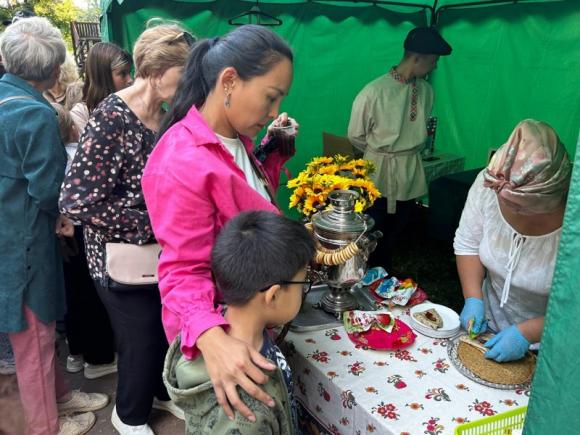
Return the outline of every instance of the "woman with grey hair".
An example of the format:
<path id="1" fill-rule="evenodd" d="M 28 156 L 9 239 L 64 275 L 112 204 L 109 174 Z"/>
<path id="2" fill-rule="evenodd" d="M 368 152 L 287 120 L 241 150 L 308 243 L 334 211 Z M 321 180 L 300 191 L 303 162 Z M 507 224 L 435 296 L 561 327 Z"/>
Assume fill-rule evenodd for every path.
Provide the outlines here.
<path id="1" fill-rule="evenodd" d="M 66 161 L 65 151 L 60 139 L 55 111 L 41 94 L 53 86 L 59 76 L 60 68 L 65 59 L 66 51 L 60 32 L 46 18 L 27 18 L 10 25 L 0 38 L 0 54 L 7 72 L 0 81 L 0 120 L 2 132 L 0 139 L 0 272 L 3 278 L 0 282 L 0 332 L 7 332 L 15 354 L 17 378 L 29 434 L 85 434 L 96 421 L 92 411 L 105 407 L 109 399 L 105 394 L 69 392 L 55 358 L 55 321 L 63 316 L 65 309 L 62 263 L 57 236 L 71 236 L 73 232 L 72 224 L 58 213 L 58 198 Z"/>

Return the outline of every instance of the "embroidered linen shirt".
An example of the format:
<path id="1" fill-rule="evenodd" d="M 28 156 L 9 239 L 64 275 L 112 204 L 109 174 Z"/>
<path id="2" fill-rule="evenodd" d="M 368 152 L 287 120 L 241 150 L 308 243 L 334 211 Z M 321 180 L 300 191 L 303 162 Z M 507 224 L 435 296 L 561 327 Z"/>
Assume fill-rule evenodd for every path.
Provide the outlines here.
<path id="1" fill-rule="evenodd" d="M 404 201 L 420 197 L 428 192 L 422 162 L 419 154 L 427 138 L 426 124 L 432 108 L 433 100 L 433 92 L 431 87 L 424 79 L 416 79 L 415 83 L 402 83 L 388 73 L 367 84 L 354 100 L 348 130 L 348 137 L 352 144 L 364 152 L 364 158 L 373 161 L 377 170 L 372 176 L 373 181 L 381 193 L 388 201 L 388 213 L 394 213 L 396 209 L 396 200 Z M 414 98 L 416 102 L 416 110 L 411 106 Z"/>
<path id="2" fill-rule="evenodd" d="M 486 315 L 489 319 L 489 326 L 495 331 L 500 331 L 513 324 L 545 315 L 561 233 L 561 228 L 548 234 L 540 236 L 526 236 L 519 233 L 508 224 L 501 213 L 496 193 L 491 189 L 483 187 L 483 171 L 477 177 L 469 192 L 454 242 L 455 255 L 478 255 L 486 271 L 483 286 L 483 293 Z M 501 307 L 502 295 L 507 297 L 506 303 Z M 507 291 L 503 291 L 507 283 Z"/>
<path id="3" fill-rule="evenodd" d="M 154 241 L 154 238 L 140 184 L 142 172 L 155 141 L 155 133 L 144 125 L 121 98 L 114 94 L 108 97 L 94 110 L 84 131 L 70 169 L 65 178 L 61 192 L 60 203 L 61 212 L 76 221 L 81 221 L 84 225 L 87 261 L 91 277 L 105 286 L 109 283 L 106 269 L 105 246 L 107 242 L 123 242 L 141 245 Z"/>

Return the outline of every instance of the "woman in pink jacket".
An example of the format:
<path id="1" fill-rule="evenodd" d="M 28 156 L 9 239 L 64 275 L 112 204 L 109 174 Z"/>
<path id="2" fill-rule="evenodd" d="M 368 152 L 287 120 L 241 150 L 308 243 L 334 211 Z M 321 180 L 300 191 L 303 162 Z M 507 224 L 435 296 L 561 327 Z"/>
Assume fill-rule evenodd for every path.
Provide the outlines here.
<path id="1" fill-rule="evenodd" d="M 198 41 L 192 50 L 179 85 L 174 102 L 160 129 L 159 140 L 147 163 L 142 180 L 142 185 L 154 232 L 162 248 L 159 269 L 159 284 L 163 305 L 162 318 L 169 342 L 181 333 L 182 353 L 191 359 L 203 354 L 219 402 L 228 416 L 233 417 L 232 406 L 251 421 L 256 419 L 235 391 L 238 385 L 258 400 L 273 406 L 273 400 L 255 384 L 266 383 L 267 377 L 260 369 L 275 369 L 273 365 L 247 344 L 227 335 L 227 323 L 222 316 L 217 292 L 210 269 L 210 254 L 215 238 L 224 224 L 243 210 L 276 210 L 275 194 L 282 166 L 293 152 L 275 148 L 261 163 L 252 153 L 252 138 L 277 117 L 275 123 L 293 122 L 284 113 L 278 117 L 280 104 L 290 88 L 293 75 L 293 56 L 290 48 L 279 36 L 264 27 L 248 25 L 239 27 L 223 37 Z"/>

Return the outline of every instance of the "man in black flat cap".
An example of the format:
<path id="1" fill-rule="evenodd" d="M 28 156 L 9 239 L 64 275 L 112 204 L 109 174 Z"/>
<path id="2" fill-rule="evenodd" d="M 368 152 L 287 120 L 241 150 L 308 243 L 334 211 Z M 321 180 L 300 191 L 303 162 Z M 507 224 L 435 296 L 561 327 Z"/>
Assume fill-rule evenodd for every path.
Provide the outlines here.
<path id="1" fill-rule="evenodd" d="M 353 104 L 348 131 L 348 138 L 354 146 L 364 152 L 364 158 L 374 162 L 376 170 L 372 177 L 382 196 L 369 211 L 384 236 L 369 261 L 370 266 L 382 266 L 391 273 L 392 251 L 398 235 L 402 232 L 414 208 L 414 200 L 428 192 L 420 153 L 427 138 L 427 123 L 433 104 L 433 89 L 423 78 L 436 68 L 439 57 L 451 54 L 452 48 L 433 27 L 418 27 L 409 32 L 404 42 L 404 55 L 398 65 L 392 67 L 388 73 L 367 84 L 357 96 Z"/>

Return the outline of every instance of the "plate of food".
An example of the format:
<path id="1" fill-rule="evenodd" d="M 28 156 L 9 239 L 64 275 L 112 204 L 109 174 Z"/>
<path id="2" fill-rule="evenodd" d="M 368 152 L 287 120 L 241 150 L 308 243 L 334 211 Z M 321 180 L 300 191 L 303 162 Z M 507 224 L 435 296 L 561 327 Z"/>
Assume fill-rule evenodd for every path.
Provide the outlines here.
<path id="1" fill-rule="evenodd" d="M 460 331 L 460 323 L 458 314 L 449 308 L 442 305 L 430 303 L 423 303 L 410 308 L 410 324 L 413 329 L 424 335 L 435 338 L 449 338 L 454 336 Z"/>
<path id="2" fill-rule="evenodd" d="M 451 340 L 447 348 L 449 358 L 458 371 L 475 382 L 494 388 L 508 390 L 529 388 L 535 370 L 536 356 L 529 351 L 521 360 L 499 363 L 490 359 L 485 358 L 484 354 L 488 349 L 484 346 L 485 342 L 493 336 L 492 334 L 483 334 L 472 340 L 468 335 L 461 335 Z"/>

